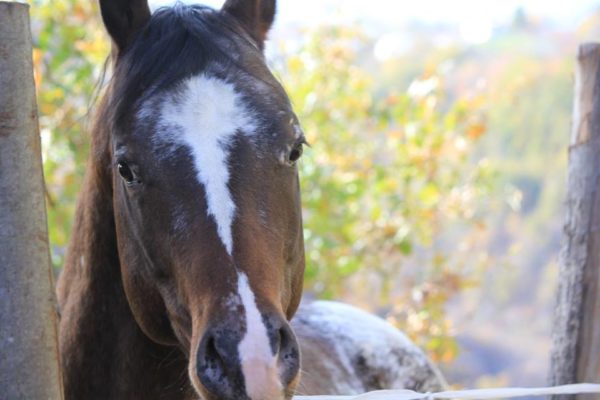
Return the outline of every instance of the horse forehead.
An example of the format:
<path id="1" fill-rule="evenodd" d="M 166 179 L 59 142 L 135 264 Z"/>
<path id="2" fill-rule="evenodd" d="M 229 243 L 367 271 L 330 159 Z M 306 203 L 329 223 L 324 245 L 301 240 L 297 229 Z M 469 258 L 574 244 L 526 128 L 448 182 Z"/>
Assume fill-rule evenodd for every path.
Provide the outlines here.
<path id="1" fill-rule="evenodd" d="M 228 253 L 231 254 L 233 249 L 232 228 L 236 207 L 229 189 L 230 170 L 229 163 L 231 144 L 237 135 L 255 136 L 256 123 L 249 113 L 247 105 L 242 94 L 231 82 L 204 74 L 200 74 L 184 80 L 176 89 L 156 100 L 159 106 L 142 107 L 141 113 L 158 112 L 158 122 L 153 139 L 164 158 L 165 143 L 167 148 L 186 147 L 191 155 L 197 180 L 204 188 L 206 196 L 207 214 L 215 220 L 218 233 Z"/>
<path id="2" fill-rule="evenodd" d="M 248 106 L 241 93 L 232 82 L 205 74 L 199 74 L 183 81 L 174 89 L 158 100 L 160 121 L 164 125 L 176 125 L 181 128 L 192 130 L 196 139 L 206 141 L 212 139 L 225 140 L 224 136 L 230 136 L 239 133 L 253 134 L 256 128 L 248 113 Z M 156 133 L 159 139 L 182 139 L 167 129 L 159 129 Z"/>

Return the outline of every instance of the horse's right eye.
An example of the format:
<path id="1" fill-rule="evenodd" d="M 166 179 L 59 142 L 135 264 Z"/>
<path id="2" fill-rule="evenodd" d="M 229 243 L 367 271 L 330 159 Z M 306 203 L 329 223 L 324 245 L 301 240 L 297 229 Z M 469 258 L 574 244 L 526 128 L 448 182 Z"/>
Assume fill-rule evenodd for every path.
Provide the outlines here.
<path id="1" fill-rule="evenodd" d="M 119 162 L 118 165 L 118 171 L 121 176 L 127 184 L 133 184 L 135 181 L 135 177 L 129 166 L 124 162 Z"/>
<path id="2" fill-rule="evenodd" d="M 288 157 L 288 160 L 290 164 L 294 164 L 299 160 L 303 153 L 303 143 L 298 143 L 291 151 Z"/>

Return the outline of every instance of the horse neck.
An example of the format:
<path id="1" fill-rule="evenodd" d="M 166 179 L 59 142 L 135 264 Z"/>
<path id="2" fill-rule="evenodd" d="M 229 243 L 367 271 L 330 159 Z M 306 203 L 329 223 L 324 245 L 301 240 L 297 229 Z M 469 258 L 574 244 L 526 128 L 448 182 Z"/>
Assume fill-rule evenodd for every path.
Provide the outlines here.
<path id="1" fill-rule="evenodd" d="M 127 305 L 121 282 L 110 193 L 106 191 L 107 178 L 97 162 L 97 157 L 92 156 L 88 166 L 83 188 L 80 193 L 73 227 L 64 267 L 57 285 L 57 295 L 61 314 L 60 329 L 60 347 L 65 379 L 65 390 L 67 398 L 84 398 L 95 392 L 109 396 L 109 373 L 100 371 L 112 369 L 111 360 L 120 332 L 115 328 L 130 324 L 132 317 L 128 314 Z M 92 359 L 99 364 L 100 369 L 95 369 L 89 364 Z M 97 154 L 93 143 L 92 148 L 92 155 Z M 87 372 L 96 370 L 96 377 Z M 83 381 L 89 386 L 89 390 L 85 390 Z"/>
<path id="2" fill-rule="evenodd" d="M 66 256 L 64 269 L 58 284 L 58 298 L 60 307 L 67 306 L 70 298 L 77 298 L 82 295 L 81 288 L 85 288 L 91 292 L 86 294 L 91 304 L 109 295 L 115 296 L 110 305 L 111 311 L 118 311 L 114 308 L 129 310 L 122 287 L 112 200 L 110 137 L 106 124 L 109 97 L 105 95 L 99 104 L 97 118 L 92 130 L 91 150 L 82 189 L 80 192 L 70 241 Z"/>
<path id="3" fill-rule="evenodd" d="M 94 135 L 91 152 L 92 156 L 89 162 L 83 188 L 80 193 L 70 243 L 68 249 L 63 272 L 59 281 L 58 294 L 61 307 L 71 296 L 71 292 L 80 287 L 85 287 L 89 290 L 106 291 L 103 293 L 117 294 L 123 287 L 119 284 L 121 280 L 112 203 L 112 195 L 109 170 L 102 166 L 108 155 L 106 143 L 98 139 L 98 135 Z M 87 295 L 94 299 L 95 293 L 91 292 Z M 119 303 L 113 303 L 112 307 L 119 305 L 127 306 Z M 124 295 L 117 298 L 124 300 Z"/>

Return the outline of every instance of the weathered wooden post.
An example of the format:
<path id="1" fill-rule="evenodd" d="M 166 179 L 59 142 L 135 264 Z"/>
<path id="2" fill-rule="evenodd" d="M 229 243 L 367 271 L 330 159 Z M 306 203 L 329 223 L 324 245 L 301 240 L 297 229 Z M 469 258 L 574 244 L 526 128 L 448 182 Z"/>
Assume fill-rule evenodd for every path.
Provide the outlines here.
<path id="1" fill-rule="evenodd" d="M 56 312 L 53 290 L 49 253 L 39 132 L 32 64 L 32 44 L 29 20 L 29 6 L 21 3 L 0 2 L 0 398 L 10 400 L 24 399 L 55 400 L 63 398 L 57 350 Z"/>
<path id="2" fill-rule="evenodd" d="M 550 384 L 565 384 L 577 382 L 600 383 L 600 44 L 589 43 L 581 45 L 578 52 L 575 79 L 575 91 L 572 130 L 570 143 L 567 194 L 567 212 L 564 230 L 564 241 L 560 259 L 560 270 L 558 294 L 553 329 L 553 347 L 551 361 Z M 577 399 L 592 399 L 597 397 L 589 395 L 578 395 Z M 553 399 L 571 399 L 577 396 L 554 396 Z"/>

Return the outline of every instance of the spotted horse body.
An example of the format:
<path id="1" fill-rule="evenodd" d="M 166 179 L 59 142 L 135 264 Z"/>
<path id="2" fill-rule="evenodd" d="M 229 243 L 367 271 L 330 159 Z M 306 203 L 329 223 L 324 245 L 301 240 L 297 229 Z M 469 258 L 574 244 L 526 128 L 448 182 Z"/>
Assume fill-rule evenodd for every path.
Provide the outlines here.
<path id="1" fill-rule="evenodd" d="M 306 395 L 357 395 L 367 392 L 386 389 L 407 389 L 425 393 L 445 390 L 447 385 L 441 373 L 418 346 L 385 320 L 347 304 L 329 301 L 303 302 L 292 321 L 292 327 L 298 338 L 302 356 L 302 375 L 296 393 Z"/>
<path id="2" fill-rule="evenodd" d="M 300 347 L 289 321 L 295 315 L 301 298 L 304 263 L 300 193 L 296 165 L 305 140 L 286 93 L 267 68 L 261 49 L 275 14 L 275 0 L 227 0 L 221 10 L 180 4 L 151 13 L 146 0 L 99 0 L 103 21 L 113 42 L 112 77 L 97 108 L 89 164 L 79 200 L 72 237 L 57 290 L 61 315 L 59 342 L 67 400 L 203 399 L 208 400 L 280 400 L 292 398 L 300 380 Z M 297 326 L 308 344 L 329 333 L 306 322 Z M 306 382 L 310 382 L 310 351 L 306 349 Z"/>

